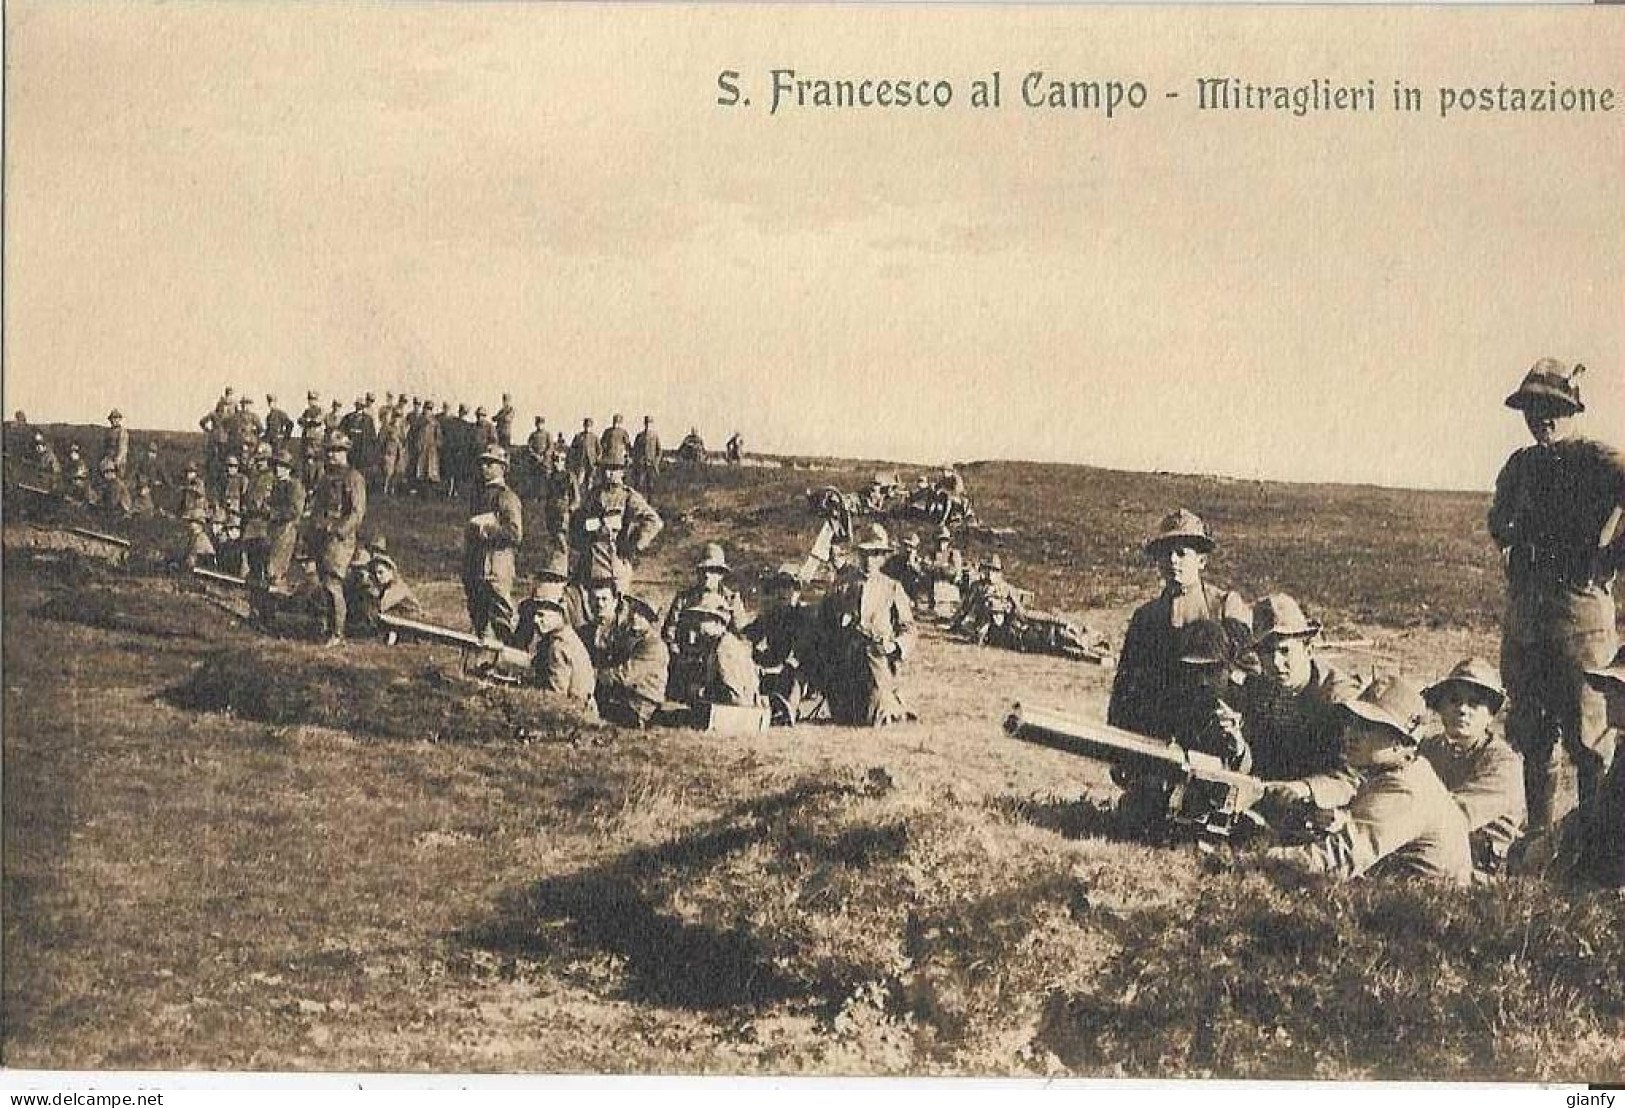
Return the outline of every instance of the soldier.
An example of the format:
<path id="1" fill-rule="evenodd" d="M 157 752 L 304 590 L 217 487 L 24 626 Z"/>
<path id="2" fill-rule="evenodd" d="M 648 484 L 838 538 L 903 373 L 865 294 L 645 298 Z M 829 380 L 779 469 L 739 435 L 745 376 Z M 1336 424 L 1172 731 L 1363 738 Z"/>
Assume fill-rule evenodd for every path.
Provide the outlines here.
<path id="1" fill-rule="evenodd" d="M 523 539 L 522 505 L 517 495 L 506 485 L 507 454 L 495 445 L 486 448 L 478 457 L 481 481 L 476 513 L 468 522 L 465 534 L 463 581 L 465 597 L 474 633 L 483 638 L 494 638 L 505 643 L 514 637 L 516 626 L 512 589 L 516 573 L 517 551 Z"/>
<path id="2" fill-rule="evenodd" d="M 1587 671 L 1588 684 L 1604 699 L 1607 726 L 1616 739 L 1615 755 L 1611 766 L 1586 806 L 1577 810 L 1565 822 L 1563 838 L 1572 846 L 1565 854 L 1572 862 L 1573 876 L 1610 888 L 1625 888 L 1625 757 L 1619 756 L 1617 736 L 1625 726 L 1625 651 L 1621 651 L 1607 667 L 1599 667 Z"/>
<path id="3" fill-rule="evenodd" d="M 590 712 L 594 710 L 595 672 L 585 647 L 573 628 L 567 624 L 562 602 L 550 596 L 543 596 L 531 606 L 532 631 L 530 636 L 535 643 L 533 670 L 535 683 L 546 691 L 558 694 Z"/>
<path id="4" fill-rule="evenodd" d="M 1002 558 L 994 552 L 985 557 L 980 564 L 981 578 L 968 590 L 960 610 L 950 623 L 948 630 L 964 635 L 978 645 L 989 644 L 1014 649 L 1019 645 L 1015 629 L 1024 612 L 1020 594 L 1003 576 Z"/>
<path id="5" fill-rule="evenodd" d="M 77 443 L 71 443 L 62 466 L 62 475 L 63 491 L 66 496 L 83 501 L 88 500 L 90 493 L 90 471 Z"/>
<path id="6" fill-rule="evenodd" d="M 62 477 L 62 464 L 43 432 L 35 431 L 32 435 L 31 445 L 26 461 L 34 480 L 50 491 L 56 491 Z"/>
<path id="7" fill-rule="evenodd" d="M 254 469 L 249 478 L 242 508 L 242 542 L 248 570 L 247 577 L 250 582 L 262 588 L 267 588 L 271 542 L 270 536 L 272 509 L 271 501 L 277 480 L 273 465 L 274 456 L 268 443 L 263 443 L 257 452 Z"/>
<path id="8" fill-rule="evenodd" d="M 611 578 L 600 578 L 590 582 L 581 591 L 583 595 L 584 621 L 577 626 L 578 635 L 596 666 L 609 666 L 617 658 L 628 621 L 626 606 L 623 602 L 617 582 Z M 569 607 L 560 588 L 559 597 L 568 617 Z"/>
<path id="9" fill-rule="evenodd" d="M 128 487 L 120 475 L 118 465 L 112 456 L 104 456 L 98 464 L 98 479 L 90 489 L 88 500 L 90 506 L 99 508 L 111 515 L 127 517 L 133 513 L 133 504 Z"/>
<path id="10" fill-rule="evenodd" d="M 473 448 L 477 456 L 499 442 L 499 433 L 486 408 L 480 405 L 476 408 L 473 432 Z"/>
<path id="11" fill-rule="evenodd" d="M 763 611 L 742 630 L 741 635 L 752 645 L 753 659 L 761 674 L 761 686 L 777 724 L 793 725 L 801 720 L 809 697 L 822 688 L 821 674 L 816 670 L 821 654 L 815 640 L 815 610 L 801 601 L 801 585 L 796 564 L 786 562 L 767 576 L 763 583 Z"/>
<path id="12" fill-rule="evenodd" d="M 318 580 L 325 600 L 324 625 L 326 646 L 342 644 L 346 632 L 347 610 L 344 588 L 345 575 L 356 547 L 359 530 L 366 514 L 367 502 L 365 480 L 348 464 L 349 441 L 341 434 L 335 434 L 325 446 L 326 468 L 312 495 L 307 549 L 316 557 Z"/>
<path id="13" fill-rule="evenodd" d="M 728 615 L 727 625 L 729 631 L 738 631 L 744 627 L 748 619 L 741 595 L 731 583 L 732 570 L 727 561 L 723 547 L 719 543 L 709 542 L 704 545 L 701 557 L 695 565 L 695 582 L 674 598 L 662 627 L 662 636 L 669 646 L 679 642 L 679 624 L 681 614 L 705 596 L 719 596 Z"/>
<path id="14" fill-rule="evenodd" d="M 320 434 L 302 438 L 302 480 L 307 490 L 313 490 L 320 482 L 326 467 L 325 437 Z"/>
<path id="15" fill-rule="evenodd" d="M 216 505 L 222 509 L 225 515 L 237 521 L 240 526 L 244 503 L 248 492 L 248 478 L 241 470 L 239 459 L 234 455 L 228 455 L 224 462 L 224 473 Z"/>
<path id="16" fill-rule="evenodd" d="M 400 575 L 396 563 L 387 552 L 374 550 L 370 554 L 358 583 L 349 615 L 349 624 L 353 634 L 377 634 L 383 629 L 379 618 L 386 615 L 419 621 L 426 614 L 412 590 Z"/>
<path id="17" fill-rule="evenodd" d="M 252 397 L 244 396 L 239 402 L 238 410 L 228 425 L 228 452 L 242 459 L 252 458 L 263 436 L 261 420 L 250 408 L 254 402 Z"/>
<path id="18" fill-rule="evenodd" d="M 148 442 L 135 455 L 131 463 L 131 476 L 137 481 L 145 481 L 154 489 L 168 487 L 171 483 L 169 475 L 161 462 L 159 448 L 157 442 Z"/>
<path id="19" fill-rule="evenodd" d="M 217 492 L 224 475 L 224 459 L 230 453 L 229 444 L 235 408 L 231 402 L 232 390 L 228 388 L 212 409 L 199 420 L 199 427 L 206 436 L 205 466 L 207 483 L 211 492 Z"/>
<path id="20" fill-rule="evenodd" d="M 1177 673 L 1177 632 L 1181 627 L 1205 619 L 1224 625 L 1239 653 L 1251 634 L 1251 614 L 1239 594 L 1203 580 L 1204 570 L 1216 544 L 1204 521 L 1182 507 L 1167 514 L 1142 549 L 1164 582 L 1159 596 L 1135 610 L 1125 635 L 1108 707 L 1109 724 L 1155 738 L 1169 738 L 1172 726 L 1171 701 L 1166 694 Z"/>
<path id="21" fill-rule="evenodd" d="M 624 590 L 630 583 L 636 559 L 648 549 L 663 528 L 661 517 L 640 494 L 625 485 L 626 459 L 622 457 L 602 458 L 603 483 L 588 496 L 575 516 L 573 550 L 578 560 L 577 580 L 607 576 L 615 578 Z"/>
<path id="22" fill-rule="evenodd" d="M 1172 739 L 1185 751 L 1217 759 L 1222 768 L 1245 773 L 1252 768 L 1251 752 L 1242 733 L 1242 716 L 1232 705 L 1238 699 L 1240 686 L 1234 645 L 1222 624 L 1215 620 L 1200 620 L 1184 625 L 1172 633 L 1177 664 L 1165 688 Z M 1169 822 L 1175 796 L 1173 782 L 1164 775 L 1140 775 L 1124 767 L 1113 767 L 1112 779 L 1125 790 L 1116 809 L 1126 829 L 1162 841 L 1173 828 Z M 1214 803 L 1204 815 L 1205 828 L 1227 834 L 1241 813 L 1224 810 Z M 1181 811 L 1190 816 L 1205 801 L 1223 801 L 1223 797 L 1193 797 L 1190 785 L 1179 801 Z"/>
<path id="23" fill-rule="evenodd" d="M 742 463 L 744 451 L 744 441 L 742 435 L 736 430 L 725 443 L 725 459 L 729 465 L 737 466 Z"/>
<path id="24" fill-rule="evenodd" d="M 599 445 L 599 456 L 603 457 L 612 454 L 630 459 L 632 455 L 632 440 L 624 425 L 623 415 L 616 413 L 612 415 L 612 423 L 601 435 Z"/>
<path id="25" fill-rule="evenodd" d="M 678 451 L 679 458 L 688 464 L 695 465 L 703 464 L 707 459 L 707 450 L 704 440 L 699 434 L 696 427 L 692 427 L 681 442 Z"/>
<path id="26" fill-rule="evenodd" d="M 405 447 L 406 427 L 404 419 L 397 416 L 392 409 L 386 409 L 390 414 L 379 429 L 378 442 L 379 464 L 382 492 L 387 496 L 394 495 L 398 476 L 402 469 L 402 457 Z"/>
<path id="27" fill-rule="evenodd" d="M 1625 557 L 1625 462 L 1614 449 L 1576 434 L 1575 418 L 1585 410 L 1577 383 L 1585 370 L 1542 357 L 1504 404 L 1521 412 L 1534 444 L 1513 453 L 1499 474 L 1487 525 L 1507 568 L 1507 602 L 1503 623 L 1501 664 L 1511 704 L 1506 733 L 1511 744 L 1523 757 L 1530 830 L 1546 829 L 1554 819 L 1556 772 L 1564 750 L 1574 763 L 1580 803 L 1587 803 L 1611 755 L 1602 696 L 1584 680 L 1585 670 L 1606 664 L 1618 648 L 1612 582 Z"/>
<path id="28" fill-rule="evenodd" d="M 298 421 L 302 438 L 307 440 L 325 437 L 326 428 L 325 419 L 321 406 L 319 394 L 315 391 L 307 391 L 307 404 Z"/>
<path id="29" fill-rule="evenodd" d="M 1376 681 L 1355 700 L 1345 701 L 1335 710 L 1343 717 L 1346 736 L 1343 741 L 1350 765 L 1363 775 L 1358 788 L 1335 815 L 1329 834 L 1308 845 L 1274 848 L 1267 853 L 1272 860 L 1302 872 L 1352 880 L 1374 870 L 1393 876 L 1418 877 L 1464 884 L 1471 882 L 1473 870 L 1466 818 L 1417 746 L 1427 708 L 1418 689 L 1401 677 Z"/>
<path id="30" fill-rule="evenodd" d="M 466 489 L 471 461 L 474 456 L 470 451 L 472 440 L 472 426 L 468 420 L 468 407 L 464 404 L 459 406 L 455 415 L 449 414 L 449 405 L 443 405 L 440 422 L 443 456 L 442 474 L 448 499 L 456 499 L 459 489 Z"/>
<path id="31" fill-rule="evenodd" d="M 545 425 L 544 417 L 539 415 L 534 418 L 534 428 L 528 437 L 524 456 L 528 478 L 526 487 L 529 496 L 533 499 L 545 498 L 547 486 L 552 467 L 553 446 L 551 436 Z"/>
<path id="32" fill-rule="evenodd" d="M 99 469 L 102 461 L 111 460 L 119 477 L 123 478 L 128 474 L 130 440 L 128 431 L 123 425 L 123 413 L 115 407 L 108 415 L 109 426 L 103 435 L 101 454 L 98 464 Z"/>
<path id="33" fill-rule="evenodd" d="M 306 505 L 306 488 L 294 471 L 294 458 L 290 450 L 285 446 L 273 453 L 271 461 L 272 485 L 268 496 L 267 551 L 264 566 L 264 584 L 267 589 L 282 584 L 292 564 L 298 543 L 298 527 Z"/>
<path id="34" fill-rule="evenodd" d="M 183 510 L 180 517 L 187 528 L 179 559 L 181 567 L 187 571 L 212 564 L 216 555 L 209 529 L 208 509 L 204 506 L 195 506 Z"/>
<path id="35" fill-rule="evenodd" d="M 1342 739 L 1346 715 L 1340 707 L 1361 692 L 1360 682 L 1314 659 L 1311 645 L 1322 625 L 1307 618 L 1298 602 L 1287 594 L 1273 594 L 1258 601 L 1252 611 L 1253 643 L 1259 658 L 1260 672 L 1247 675 L 1240 696 L 1245 736 L 1251 748 L 1255 774 L 1270 783 L 1263 810 L 1279 826 L 1296 826 L 1308 805 L 1325 811 L 1346 805 L 1353 794 L 1356 776 L 1344 761 Z"/>
<path id="36" fill-rule="evenodd" d="M 695 568 L 695 583 L 677 594 L 669 607 L 661 628 L 661 634 L 671 651 L 671 679 L 673 688 L 690 687 L 699 680 L 712 644 L 701 640 L 689 617 L 706 597 L 716 597 L 727 614 L 727 631 L 738 632 L 749 621 L 739 592 L 729 582 L 732 573 L 721 544 L 707 543 Z"/>
<path id="37" fill-rule="evenodd" d="M 342 425 L 346 414 L 343 410 L 341 401 L 336 397 L 331 402 L 330 407 L 323 417 L 324 429 L 328 437 L 342 430 Z"/>
<path id="38" fill-rule="evenodd" d="M 350 439 L 352 466 L 364 474 L 369 474 L 373 471 L 376 461 L 374 445 L 377 434 L 377 427 L 372 415 L 367 409 L 367 400 L 363 397 L 357 397 L 353 403 L 353 410 L 344 416 L 340 424 L 340 430 Z"/>
<path id="39" fill-rule="evenodd" d="M 882 573 L 883 563 L 893 548 L 883 527 L 872 523 L 857 544 L 860 572 L 839 582 L 825 598 L 819 618 L 823 640 L 831 649 L 827 693 L 832 717 L 841 724 L 877 726 L 909 717 L 900 690 L 900 669 L 914 647 L 916 636 L 911 604 L 899 584 Z"/>
<path id="40" fill-rule="evenodd" d="M 1426 703 L 1443 720 L 1444 732 L 1423 738 L 1419 749 L 1461 808 L 1467 820 L 1474 865 L 1479 872 L 1493 875 L 1503 871 L 1511 848 L 1523 833 L 1526 814 L 1522 760 L 1503 739 L 1491 732 L 1491 725 L 1507 699 L 1498 675 L 1490 663 L 1473 657 L 1459 662 L 1445 678 L 1422 691 Z"/>
<path id="41" fill-rule="evenodd" d="M 883 571 L 900 583 L 914 604 L 929 608 L 931 601 L 930 580 L 920 554 L 921 540 L 917 534 L 909 533 L 901 542 L 901 549 L 887 561 Z"/>
<path id="42" fill-rule="evenodd" d="M 582 429 L 576 435 L 570 445 L 568 455 L 568 468 L 583 489 L 591 489 L 600 457 L 600 441 L 594 430 L 594 422 L 590 417 L 583 420 Z"/>
<path id="43" fill-rule="evenodd" d="M 496 444 L 511 453 L 513 445 L 513 426 L 515 418 L 515 413 L 510 394 L 503 392 L 501 405 L 495 416 L 493 421 L 496 433 Z"/>
<path id="44" fill-rule="evenodd" d="M 731 612 L 722 597 L 713 593 L 699 597 L 683 614 L 683 622 L 694 630 L 689 650 L 698 664 L 684 667 L 682 675 L 672 674 L 680 686 L 673 690 L 675 698 L 693 707 L 709 704 L 715 705 L 756 707 L 760 702 L 760 677 L 754 662 L 750 645 L 728 627 Z"/>
<path id="45" fill-rule="evenodd" d="M 187 462 L 183 470 L 179 508 L 180 515 L 184 519 L 196 516 L 206 519 L 209 506 L 209 490 L 195 462 Z"/>
<path id="46" fill-rule="evenodd" d="M 815 510 L 821 518 L 820 528 L 800 572 L 800 578 L 805 583 L 814 580 L 822 569 L 826 569 L 832 579 L 838 578 L 841 565 L 836 550 L 850 543 L 853 532 L 852 513 L 840 491 L 833 487 L 826 487 L 816 492 L 809 490 L 809 499 L 814 501 Z"/>
<path id="47" fill-rule="evenodd" d="M 159 510 L 154 498 L 153 485 L 143 477 L 137 476 L 133 483 L 131 499 L 131 514 L 138 517 L 145 518 L 158 514 Z"/>
<path id="48" fill-rule="evenodd" d="M 646 414 L 643 418 L 643 427 L 632 443 L 633 475 L 632 484 L 646 496 L 652 495 L 655 491 L 663 461 L 663 453 L 658 433 L 654 430 L 652 417 Z"/>
<path id="49" fill-rule="evenodd" d="M 433 490 L 442 480 L 443 428 L 441 419 L 433 410 L 432 402 L 425 402 L 417 417 L 415 436 L 409 438 L 409 449 L 411 456 L 410 477 L 414 488 L 420 495 Z"/>
<path id="50" fill-rule="evenodd" d="M 12 420 L 5 430 L 4 450 L 6 457 L 19 458 L 26 454 L 32 442 L 32 432 L 25 412 L 20 409 L 15 412 Z"/>
<path id="51" fill-rule="evenodd" d="M 624 627 L 618 638 L 617 649 L 597 663 L 596 699 L 599 711 L 607 721 L 634 728 L 645 728 L 662 705 L 668 684 L 670 658 L 668 648 L 654 626 L 658 617 L 653 605 L 641 596 L 630 594 L 624 598 Z"/>
<path id="52" fill-rule="evenodd" d="M 270 444 L 274 452 L 287 444 L 292 437 L 295 425 L 291 417 L 277 405 L 275 394 L 267 394 L 266 399 L 268 407 L 265 418 L 265 441 Z"/>

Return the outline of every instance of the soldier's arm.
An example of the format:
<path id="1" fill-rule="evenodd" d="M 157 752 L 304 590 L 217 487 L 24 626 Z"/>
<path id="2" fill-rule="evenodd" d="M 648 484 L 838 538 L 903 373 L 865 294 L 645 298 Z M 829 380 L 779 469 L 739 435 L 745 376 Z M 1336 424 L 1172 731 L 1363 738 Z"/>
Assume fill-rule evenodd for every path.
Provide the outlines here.
<path id="1" fill-rule="evenodd" d="M 632 511 L 636 522 L 633 543 L 635 552 L 642 553 L 648 549 L 664 528 L 663 520 L 655 510 L 641 495 L 634 493 L 628 499 L 628 508 Z"/>
<path id="2" fill-rule="evenodd" d="M 1518 503 L 1517 489 L 1520 483 L 1518 460 L 1522 452 L 1513 455 L 1503 467 L 1497 476 L 1492 504 L 1487 519 L 1489 533 L 1498 547 L 1504 550 L 1516 543 L 1516 518 L 1522 507 Z"/>
<path id="3" fill-rule="evenodd" d="M 916 631 L 911 602 L 902 588 L 893 582 L 892 618 L 894 633 L 894 642 L 898 659 L 902 660 L 913 652 L 916 642 Z"/>
<path id="4" fill-rule="evenodd" d="M 541 676 L 541 685 L 545 692 L 564 694 L 569 692 L 572 665 L 567 652 L 557 636 L 551 636 L 547 642 L 545 656 L 545 662 Z"/>
<path id="5" fill-rule="evenodd" d="M 516 494 L 509 490 L 499 497 L 495 513 L 496 520 L 488 535 L 489 538 L 499 540 L 502 544 L 514 547 L 520 546 L 523 538 L 523 517 L 522 506 Z"/>
<path id="6" fill-rule="evenodd" d="M 1493 742 L 1470 777 L 1451 794 L 1467 819 L 1469 830 L 1475 832 L 1492 824 L 1500 824 L 1513 838 L 1521 831 L 1527 815 L 1522 758 L 1503 742 Z"/>

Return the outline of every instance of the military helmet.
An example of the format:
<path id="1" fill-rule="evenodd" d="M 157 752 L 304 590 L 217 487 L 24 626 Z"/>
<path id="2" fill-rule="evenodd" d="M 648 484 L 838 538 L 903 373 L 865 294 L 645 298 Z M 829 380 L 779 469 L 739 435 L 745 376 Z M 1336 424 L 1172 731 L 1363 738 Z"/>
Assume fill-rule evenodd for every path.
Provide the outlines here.
<path id="1" fill-rule="evenodd" d="M 1473 657 L 1458 662 L 1444 678 L 1422 690 L 1422 696 L 1429 707 L 1437 710 L 1439 700 L 1446 688 L 1453 684 L 1466 685 L 1488 694 L 1492 704 L 1491 713 L 1498 713 L 1508 697 L 1496 668 L 1484 659 Z"/>
<path id="2" fill-rule="evenodd" d="M 1341 707 L 1359 718 L 1385 726 L 1396 732 L 1407 742 L 1413 745 L 1419 741 L 1421 727 L 1427 716 L 1427 706 L 1419 689 L 1410 681 L 1401 677 L 1383 677 L 1372 682 L 1357 699 L 1343 702 Z"/>
<path id="3" fill-rule="evenodd" d="M 1504 402 L 1507 407 L 1519 410 L 1527 410 L 1533 407 L 1554 405 L 1574 414 L 1586 411 L 1581 399 L 1578 382 L 1586 367 L 1581 363 L 1571 367 L 1551 357 L 1542 357 L 1529 370 L 1515 392 L 1508 396 Z"/>
<path id="4" fill-rule="evenodd" d="M 1211 553 L 1217 546 L 1205 522 L 1193 512 L 1183 508 L 1176 508 L 1162 518 L 1155 533 L 1145 541 L 1143 548 L 1148 555 L 1154 555 L 1169 545 L 1186 545 L 1203 553 Z"/>

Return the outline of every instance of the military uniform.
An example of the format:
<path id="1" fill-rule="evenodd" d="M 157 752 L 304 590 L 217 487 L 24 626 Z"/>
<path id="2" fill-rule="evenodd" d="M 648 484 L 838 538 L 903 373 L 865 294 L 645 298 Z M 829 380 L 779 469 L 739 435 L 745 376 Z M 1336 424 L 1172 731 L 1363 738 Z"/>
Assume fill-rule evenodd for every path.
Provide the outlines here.
<path id="1" fill-rule="evenodd" d="M 598 665 L 596 698 L 599 709 L 606 720 L 628 726 L 645 727 L 663 702 L 668 682 L 670 658 L 666 644 L 653 627 L 635 633 L 629 630 L 621 636 L 614 660 Z"/>
<path id="2" fill-rule="evenodd" d="M 821 689 L 822 683 L 817 678 L 814 609 L 802 603 L 786 604 L 763 611 L 741 631 L 741 635 L 752 645 L 753 657 L 761 675 L 761 687 L 774 707 L 776 720 L 792 724 L 802 718 L 802 707 L 810 694 Z"/>
<path id="3" fill-rule="evenodd" d="M 402 455 L 405 445 L 406 430 L 403 419 L 392 417 L 380 428 L 378 441 L 379 447 L 379 466 L 383 490 L 387 496 L 394 492 L 396 479 L 402 468 Z"/>
<path id="4" fill-rule="evenodd" d="M 254 473 L 250 479 L 242 508 L 242 542 L 248 565 L 248 576 L 250 581 L 263 585 L 269 585 L 268 573 L 270 552 L 271 498 L 276 482 L 275 476 L 268 468 Z"/>
<path id="5" fill-rule="evenodd" d="M 916 635 L 911 603 L 900 585 L 894 579 L 878 573 L 872 577 L 856 576 L 838 583 L 825 598 L 819 618 L 831 651 L 826 693 L 833 719 L 842 724 L 877 725 L 905 718 L 907 713 L 900 690 L 900 667 L 914 648 Z"/>
<path id="6" fill-rule="evenodd" d="M 474 633 L 482 636 L 492 629 L 504 642 L 514 637 L 516 616 L 512 595 L 518 549 L 523 539 L 522 505 L 517 495 L 500 480 L 485 484 L 481 490 L 477 514 L 469 522 L 465 543 L 463 580 L 467 604 Z"/>
<path id="7" fill-rule="evenodd" d="M 657 483 L 663 459 L 663 452 L 659 437 L 651 425 L 647 423 L 632 442 L 632 484 L 646 494 L 653 492 Z"/>
<path id="8" fill-rule="evenodd" d="M 513 444 L 512 440 L 515 411 L 511 403 L 504 403 L 499 409 L 493 418 L 493 422 L 496 434 L 496 445 L 502 446 L 504 450 L 510 450 Z"/>
<path id="9" fill-rule="evenodd" d="M 614 578 L 624 587 L 629 583 L 633 563 L 653 542 L 663 528 L 663 521 L 641 494 L 627 487 L 605 485 L 590 494 L 574 517 L 575 540 L 573 544 L 578 560 L 577 579 L 583 581 L 598 577 Z"/>
<path id="10" fill-rule="evenodd" d="M 265 575 L 267 585 L 276 585 L 285 578 L 291 566 L 297 547 L 299 522 L 306 504 L 306 490 L 302 482 L 290 473 L 285 479 L 274 479 L 267 499 L 268 514 L 267 531 L 268 538 Z"/>
<path id="11" fill-rule="evenodd" d="M 345 576 L 354 555 L 361 525 L 365 517 L 367 505 L 366 482 L 359 472 L 347 465 L 329 465 L 316 486 L 310 504 L 310 549 L 316 558 L 318 578 L 327 603 L 330 637 L 342 638 L 345 632 L 347 609 L 344 587 Z"/>
<path id="12" fill-rule="evenodd" d="M 590 487 L 597 468 L 600 455 L 600 438 L 584 427 L 574 437 L 569 447 L 567 459 L 570 471 L 575 474 L 583 487 Z"/>
<path id="13" fill-rule="evenodd" d="M 705 653 L 697 684 L 684 699 L 691 704 L 708 704 L 753 707 L 760 703 L 760 676 L 754 661 L 750 645 L 734 632 L 724 632 Z"/>
<path id="14" fill-rule="evenodd" d="M 1507 727 L 1508 740 L 1523 756 L 1530 822 L 1539 828 L 1551 822 L 1557 760 L 1565 749 L 1576 765 L 1582 799 L 1595 787 L 1609 756 L 1602 698 L 1585 683 L 1584 670 L 1608 663 L 1618 646 L 1613 583 L 1625 527 L 1606 551 L 1598 543 L 1610 514 L 1625 504 L 1625 464 L 1618 453 L 1603 444 L 1573 437 L 1548 446 L 1534 445 L 1513 453 L 1497 478 L 1488 529 L 1506 557 L 1508 588 L 1503 625 L 1501 665 L 1511 704 Z"/>
<path id="15" fill-rule="evenodd" d="M 533 665 L 536 683 L 545 691 L 558 694 L 584 707 L 593 708 L 596 679 L 592 662 L 582 641 L 573 629 L 566 625 L 538 639 Z"/>
<path id="16" fill-rule="evenodd" d="M 1499 870 L 1511 847 L 1523 834 L 1526 816 L 1522 758 L 1503 740 L 1491 733 L 1469 748 L 1458 747 L 1443 733 L 1424 738 L 1420 750 L 1466 817 L 1473 858 L 1478 868 L 1491 872 Z"/>
<path id="17" fill-rule="evenodd" d="M 128 430 L 121 425 L 107 427 L 103 433 L 101 452 L 99 462 L 111 460 L 120 478 L 127 475 L 129 467 L 129 453 L 130 439 Z"/>
<path id="18" fill-rule="evenodd" d="M 294 423 L 287 413 L 271 402 L 265 417 L 265 440 L 275 449 L 280 449 L 292 438 Z"/>
<path id="19" fill-rule="evenodd" d="M 1284 688 L 1255 673 L 1247 676 L 1239 696 L 1245 737 L 1252 751 L 1254 774 L 1265 781 L 1304 781 L 1309 787 L 1313 804 L 1320 809 L 1343 807 L 1353 795 L 1358 778 L 1344 763 L 1342 734 L 1347 717 L 1339 706 L 1360 694 L 1361 682 L 1315 660 L 1311 661 L 1309 679 L 1304 687 L 1297 689 Z"/>
<path id="20" fill-rule="evenodd" d="M 1014 632 L 1014 623 L 1024 612 L 1018 590 L 1009 582 L 1002 580 L 978 580 L 970 586 L 959 610 L 949 624 L 949 630 L 963 634 L 978 643 L 991 642 L 995 645 L 1014 647 L 1017 641 Z"/>
<path id="21" fill-rule="evenodd" d="M 1239 594 L 1203 581 L 1197 589 L 1182 592 L 1171 587 L 1133 612 L 1117 663 L 1108 709 L 1108 722 L 1113 726 L 1158 738 L 1171 737 L 1174 725 L 1172 691 L 1177 683 L 1179 630 L 1200 621 L 1219 621 L 1233 642 L 1245 641 L 1251 622 L 1251 613 Z M 1359 692 L 1357 685 L 1347 696 Z"/>

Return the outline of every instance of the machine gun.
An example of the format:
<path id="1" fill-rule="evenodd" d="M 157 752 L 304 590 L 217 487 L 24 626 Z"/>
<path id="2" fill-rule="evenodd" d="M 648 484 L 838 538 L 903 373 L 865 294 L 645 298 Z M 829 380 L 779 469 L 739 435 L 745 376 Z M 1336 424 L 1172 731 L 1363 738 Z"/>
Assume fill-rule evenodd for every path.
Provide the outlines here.
<path id="1" fill-rule="evenodd" d="M 1202 837 L 1228 838 L 1244 814 L 1264 793 L 1264 783 L 1250 775 L 1226 768 L 1220 758 L 1188 750 L 1171 741 L 1157 740 L 1099 722 L 1079 720 L 1050 710 L 1016 704 L 1005 724 L 1006 731 L 1016 739 L 1111 764 L 1117 771 L 1113 775 L 1139 803 L 1151 800 L 1161 807 L 1160 818 L 1175 829 L 1193 832 Z"/>
<path id="2" fill-rule="evenodd" d="M 519 685 L 532 670 L 532 658 L 525 651 L 496 642 L 483 639 L 473 634 L 382 612 L 377 619 L 386 641 L 392 646 L 402 638 L 431 642 L 460 648 L 462 672 L 479 676 L 502 684 Z"/>

